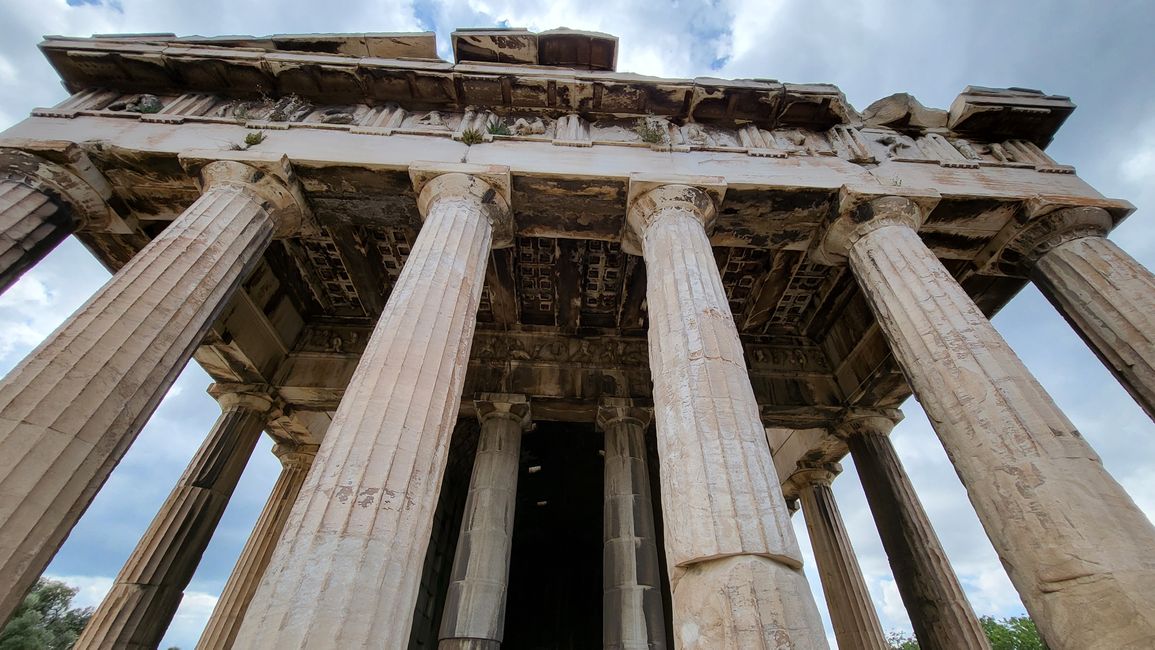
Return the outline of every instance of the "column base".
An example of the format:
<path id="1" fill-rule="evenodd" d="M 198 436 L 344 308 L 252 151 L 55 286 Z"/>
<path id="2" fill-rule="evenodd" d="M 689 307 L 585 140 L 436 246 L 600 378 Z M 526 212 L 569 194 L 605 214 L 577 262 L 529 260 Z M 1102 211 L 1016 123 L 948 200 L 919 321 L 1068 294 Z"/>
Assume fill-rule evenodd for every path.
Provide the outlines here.
<path id="1" fill-rule="evenodd" d="M 438 650 L 500 650 L 501 642 L 496 640 L 482 639 L 457 638 L 455 639 L 443 639 L 438 642 Z"/>
<path id="2" fill-rule="evenodd" d="M 752 648 L 790 648 L 794 650 L 824 649 L 828 646 L 821 620 L 803 572 L 762 556 L 740 555 L 701 562 L 685 567 L 673 590 L 674 630 L 676 646 L 682 650 L 746 650 Z"/>

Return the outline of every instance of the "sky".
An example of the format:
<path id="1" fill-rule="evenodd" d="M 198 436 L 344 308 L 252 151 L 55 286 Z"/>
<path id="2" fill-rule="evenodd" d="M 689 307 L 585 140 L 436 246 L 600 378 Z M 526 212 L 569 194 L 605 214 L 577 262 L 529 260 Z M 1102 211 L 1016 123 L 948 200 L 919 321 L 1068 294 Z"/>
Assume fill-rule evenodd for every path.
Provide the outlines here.
<path id="1" fill-rule="evenodd" d="M 1072 97 L 1078 107 L 1047 151 L 1109 197 L 1131 200 L 1139 210 L 1111 236 L 1150 269 L 1155 262 L 1155 156 L 1155 5 L 1146 2 L 992 1 L 810 0 L 795 2 L 764 0 L 615 0 L 610 11 L 579 0 L 357 0 L 323 3 L 312 0 L 0 0 L 0 130 L 24 118 L 33 107 L 54 105 L 66 97 L 57 78 L 35 47 L 42 34 L 86 36 L 96 33 L 171 32 L 181 35 L 436 31 L 441 57 L 450 57 L 448 34 L 456 27 L 513 25 L 538 31 L 562 26 L 607 32 L 620 37 L 618 70 L 668 77 L 770 78 L 791 82 L 836 83 L 858 110 L 894 92 L 910 92 L 928 106 L 946 108 L 965 86 L 1027 87 Z M 81 588 L 77 603 L 97 604 L 220 411 L 204 390 L 212 380 L 193 363 L 183 373 L 47 571 Z M 1150 517 L 1155 517 L 1155 427 L 1034 287 L 1027 287 L 994 319 L 995 325 L 1102 457 L 1105 464 Z M 1024 613 L 925 415 L 913 399 L 891 437 L 977 613 L 1002 617 Z M 70 239 L 0 298 L 0 373 L 9 370 L 98 288 L 109 276 L 82 246 Z M 258 447 L 161 647 L 192 648 L 279 470 L 267 440 Z M 909 625 L 850 458 L 833 488 L 885 630 L 909 630 Z M 826 616 L 804 522 L 794 517 L 812 587 Z"/>

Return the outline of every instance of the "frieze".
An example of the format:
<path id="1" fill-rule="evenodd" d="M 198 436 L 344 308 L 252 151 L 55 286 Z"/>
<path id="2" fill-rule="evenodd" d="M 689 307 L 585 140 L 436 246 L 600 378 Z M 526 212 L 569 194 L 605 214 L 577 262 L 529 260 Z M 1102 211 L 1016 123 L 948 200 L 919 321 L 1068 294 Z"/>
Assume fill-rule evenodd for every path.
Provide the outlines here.
<path id="1" fill-rule="evenodd" d="M 507 110 L 494 107 L 469 106 L 459 112 L 440 110 L 410 110 L 391 102 L 380 107 L 363 104 L 319 105 L 292 94 L 281 97 L 243 100 L 218 97 L 204 93 L 157 95 L 89 89 L 75 94 L 56 107 L 33 110 L 34 117 L 70 118 L 80 115 L 124 118 L 163 123 L 206 122 L 241 124 L 251 129 L 280 130 L 295 128 L 337 129 L 363 135 L 387 136 L 401 134 L 446 137 L 472 144 L 502 140 L 540 141 L 565 146 L 636 146 L 674 152 L 707 151 L 742 153 L 757 157 L 832 156 L 867 166 L 883 161 L 939 164 L 946 167 L 1022 167 L 1045 173 L 1073 173 L 1073 167 L 1057 164 L 1034 142 L 1020 138 L 984 143 L 961 137 L 944 128 L 927 128 L 920 133 L 853 124 L 838 124 L 825 131 L 796 128 L 767 129 L 753 124 L 739 124 L 729 127 L 658 115 L 635 118 L 608 117 L 591 121 L 580 115 Z"/>

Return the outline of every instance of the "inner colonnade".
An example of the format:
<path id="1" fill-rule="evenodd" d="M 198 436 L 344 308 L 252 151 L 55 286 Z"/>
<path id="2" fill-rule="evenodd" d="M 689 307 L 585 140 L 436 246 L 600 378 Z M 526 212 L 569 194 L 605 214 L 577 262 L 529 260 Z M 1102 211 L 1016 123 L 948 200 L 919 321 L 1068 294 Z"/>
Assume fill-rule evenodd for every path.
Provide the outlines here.
<path id="1" fill-rule="evenodd" d="M 608 380 L 596 395 L 563 403 L 507 378 L 486 384 L 473 378 L 480 313 L 498 303 L 499 255 L 526 234 L 517 169 L 499 163 L 435 161 L 405 164 L 406 198 L 420 214 L 419 227 L 366 339 L 329 341 L 330 358 L 344 354 L 356 364 L 318 438 L 283 436 L 273 451 L 284 466 L 198 646 L 202 648 L 385 648 L 498 649 L 510 634 L 511 566 L 525 486 L 543 466 L 527 466 L 521 453 L 536 424 L 579 421 L 602 436 L 602 645 L 606 648 L 823 648 L 828 646 L 791 523 L 791 507 L 803 510 L 839 648 L 885 648 L 881 627 L 830 488 L 842 454 L 851 454 L 919 642 L 926 648 L 988 648 L 987 641 L 889 439 L 902 414 L 888 404 L 855 402 L 783 412 L 768 410 L 743 331 L 749 314 L 737 312 L 715 244 L 730 203 L 748 200 L 743 174 L 699 175 L 639 167 L 623 173 L 620 250 L 643 263 L 648 396 L 613 390 Z M 1155 643 L 1155 529 L 1000 335 L 954 270 L 927 243 L 925 228 L 958 199 L 927 185 L 857 181 L 827 186 L 818 230 L 798 245 L 814 273 L 845 269 L 871 331 L 885 341 L 878 362 L 922 403 L 1018 593 L 1051 648 L 1141 648 Z M 205 365 L 204 340 L 230 345 L 218 326 L 257 292 L 252 279 L 280 243 L 317 227 L 319 181 L 298 171 L 313 164 L 287 153 L 183 151 L 179 166 L 196 180 L 197 196 L 135 252 L 100 291 L 0 383 L 0 618 L 8 617 L 46 566 L 185 364 L 194 356 Z M 282 370 L 270 382 L 218 381 L 211 389 L 223 411 L 78 641 L 76 648 L 154 647 L 163 635 L 262 430 L 281 430 L 302 409 Z M 1150 414 L 1155 387 L 1149 324 L 1153 277 L 1104 236 L 1117 220 L 1104 202 L 1032 197 L 1019 201 L 1012 226 L 993 228 L 977 254 L 1036 282 Z M 37 118 L 3 149 L 6 174 L 0 181 L 0 285 L 5 287 L 72 232 L 118 228 L 115 190 L 77 149 L 26 147 Z M 475 445 L 457 480 L 451 458 L 466 426 L 476 426 Z M 509 327 L 508 337 L 536 335 L 532 328 Z M 783 199 L 771 190 L 759 195 L 770 205 Z M 450 548 L 452 562 L 430 559 Z"/>

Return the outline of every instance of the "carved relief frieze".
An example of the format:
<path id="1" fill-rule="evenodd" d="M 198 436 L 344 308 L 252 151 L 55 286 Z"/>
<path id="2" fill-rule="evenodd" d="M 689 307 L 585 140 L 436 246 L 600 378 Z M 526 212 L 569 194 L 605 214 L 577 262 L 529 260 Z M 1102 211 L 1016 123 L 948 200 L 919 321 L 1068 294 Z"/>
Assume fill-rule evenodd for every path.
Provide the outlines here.
<path id="1" fill-rule="evenodd" d="M 427 135 L 488 142 L 498 139 L 541 141 L 563 146 L 639 146 L 674 152 L 702 151 L 743 152 L 756 157 L 784 158 L 790 156 L 835 156 L 865 166 L 880 161 L 936 163 L 946 167 L 975 168 L 982 166 L 1024 167 L 1047 173 L 1073 173 L 1072 167 L 1058 164 L 1029 139 L 1015 139 L 984 143 L 958 137 L 944 128 L 926 129 L 918 134 L 877 125 L 839 124 L 825 131 L 790 128 L 770 129 L 748 123 L 730 127 L 687 121 L 672 116 L 650 115 L 639 118 L 604 118 L 591 122 L 575 112 L 559 116 L 524 112 L 509 113 L 494 107 L 469 106 L 459 113 L 451 110 L 411 111 L 394 103 L 377 106 L 362 104 L 320 106 L 293 94 L 277 98 L 229 99 L 199 92 L 167 97 L 91 88 L 77 93 L 56 107 L 33 110 L 34 116 L 70 118 L 79 115 L 113 116 L 157 123 L 178 124 L 189 121 L 245 124 L 248 128 L 267 130 L 306 128 L 346 130 L 354 134 L 386 136 L 396 134 Z"/>

